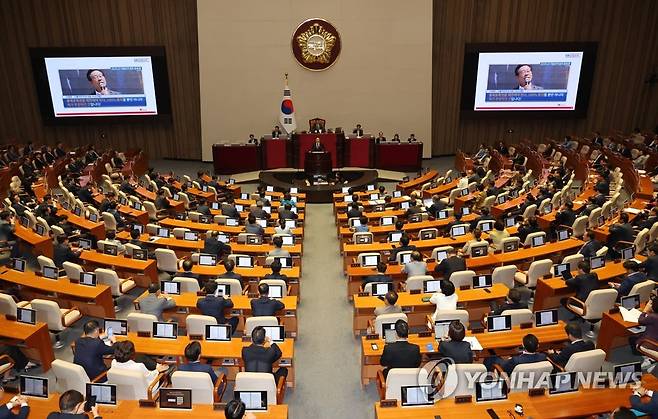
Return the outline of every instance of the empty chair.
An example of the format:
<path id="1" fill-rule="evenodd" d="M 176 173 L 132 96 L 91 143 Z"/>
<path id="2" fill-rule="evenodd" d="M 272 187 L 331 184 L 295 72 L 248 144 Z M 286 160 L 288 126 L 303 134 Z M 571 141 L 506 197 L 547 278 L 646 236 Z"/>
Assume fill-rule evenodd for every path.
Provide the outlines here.
<path id="1" fill-rule="evenodd" d="M 455 272 L 450 276 L 450 280 L 454 285 L 456 289 L 460 289 L 462 286 L 466 286 L 471 287 L 473 283 L 473 278 L 476 274 L 476 272 L 471 270 L 467 270 L 465 271 Z"/>
<path id="2" fill-rule="evenodd" d="M 426 229 L 421 229 L 418 234 L 418 238 L 422 240 L 429 239 L 433 239 L 437 237 L 438 235 L 438 229 L 436 228 L 424 228 Z M 655 224 L 658 225 L 658 223 Z"/>
<path id="3" fill-rule="evenodd" d="M 238 372 L 236 376 L 235 381 L 235 391 L 267 391 L 267 404 L 272 405 L 283 404 L 286 385 L 284 377 L 280 377 L 278 383 L 275 382 L 274 375 L 269 373 Z"/>
<path id="4" fill-rule="evenodd" d="M 145 332 L 152 333 L 153 329 L 153 323 L 159 321 L 155 315 L 149 314 L 140 313 L 134 312 L 136 313 L 131 313 L 126 317 L 128 329 L 129 331 L 137 333 L 138 332 Z"/>
<path id="5" fill-rule="evenodd" d="M 542 201 L 537 209 L 537 213 L 538 211 L 540 215 L 545 213 L 545 208 L 548 204 L 552 203 L 551 202 L 550 198 L 547 198 Z"/>
<path id="6" fill-rule="evenodd" d="M 602 319 L 603 313 L 613 308 L 618 295 L 617 290 L 613 289 L 600 289 L 598 290 L 591 291 L 587 298 L 584 302 L 574 297 L 570 297 L 567 301 L 566 308 L 573 313 L 592 324 L 597 323 Z M 587 334 L 588 337 L 593 337 L 593 331 L 590 330 Z"/>
<path id="7" fill-rule="evenodd" d="M 166 375 L 163 373 L 158 374 L 150 383 L 147 377 L 142 371 L 138 371 L 120 368 L 110 368 L 107 372 L 107 383 L 117 385 L 116 395 L 118 400 L 153 400 L 157 394 L 161 381 Z"/>
<path id="8" fill-rule="evenodd" d="M 244 336 L 251 336 L 253 329 L 259 326 L 278 326 L 279 324 L 277 317 L 273 316 L 259 316 L 253 317 L 246 318 L 245 323 Z"/>
<path id="9" fill-rule="evenodd" d="M 434 259 L 438 262 L 438 258 L 437 257 L 439 252 L 447 252 L 449 255 L 453 250 L 454 252 L 454 248 L 451 246 L 441 246 L 433 249 L 431 254 L 431 258 Z"/>
<path id="10" fill-rule="evenodd" d="M 52 267 L 56 267 L 56 266 L 53 260 L 45 256 L 41 255 L 37 257 L 37 259 L 41 272 L 45 266 Z"/>
<path id="11" fill-rule="evenodd" d="M 161 219 L 166 218 L 165 214 L 161 212 L 159 213 L 154 203 L 149 201 L 143 201 L 143 205 L 148 214 L 150 222 L 151 221 L 157 221 Z"/>
<path id="12" fill-rule="evenodd" d="M 63 262 L 63 267 L 66 273 L 66 275 L 69 279 L 78 280 L 81 278 L 81 274 L 85 272 L 81 265 L 75 263 L 69 262 Z"/>
<path id="13" fill-rule="evenodd" d="M 259 242 L 261 241 L 261 237 L 259 235 L 251 233 L 239 233 L 237 237 L 237 243 L 247 243 L 248 239 L 256 240 Z"/>
<path id="14" fill-rule="evenodd" d="M 376 317 L 374 321 L 374 331 L 372 332 L 379 334 L 383 339 L 382 329 L 383 324 L 395 324 L 399 320 L 403 320 L 408 323 L 407 315 L 403 313 L 393 313 L 391 314 L 383 314 Z"/>
<path id="15" fill-rule="evenodd" d="M 181 284 L 180 289 L 180 293 L 195 293 L 200 291 L 199 281 L 195 278 L 183 277 L 173 277 L 173 281 Z"/>
<path id="16" fill-rule="evenodd" d="M 462 309 L 458 309 L 456 310 L 440 310 L 434 313 L 433 314 L 433 321 L 450 320 L 459 320 L 467 329 L 469 325 L 469 311 Z"/>
<path id="17" fill-rule="evenodd" d="M 119 311 L 120 309 L 117 303 L 118 298 L 124 295 L 131 290 L 135 288 L 136 284 L 132 277 L 126 278 L 119 278 L 116 271 L 102 268 L 98 268 L 94 270 L 98 283 L 106 285 L 110 287 L 112 295 L 115 301 L 115 310 Z"/>
<path id="18" fill-rule="evenodd" d="M 597 251 L 596 251 L 595 255 L 598 256 L 606 256 L 607 254 L 608 248 L 607 246 L 603 246 Z"/>
<path id="19" fill-rule="evenodd" d="M 155 254 L 157 265 L 157 269 L 171 274 L 175 274 L 178 270 L 178 259 L 174 251 L 170 249 L 165 249 L 159 248 L 155 250 Z"/>
<path id="20" fill-rule="evenodd" d="M 15 318 L 17 315 L 17 308 L 30 308 L 29 302 L 25 301 L 17 302 L 14 297 L 8 294 L 0 292 L 0 315 L 9 315 Z"/>
<path id="21" fill-rule="evenodd" d="M 190 231 L 190 229 L 186 228 L 175 228 L 172 230 L 173 236 L 177 239 L 183 239 L 185 233 Z"/>
<path id="22" fill-rule="evenodd" d="M 523 323 L 533 323 L 534 317 L 534 313 L 529 309 L 509 309 L 501 312 L 501 315 L 510 315 L 511 321 L 512 326 L 517 326 Z"/>
<path id="23" fill-rule="evenodd" d="M 576 237 L 581 238 L 584 234 L 588 224 L 589 217 L 587 216 L 581 216 L 577 218 L 576 219 L 571 227 L 572 227 L 572 235 Z"/>
<path id="24" fill-rule="evenodd" d="M 645 281 L 634 285 L 628 295 L 633 295 L 638 294 L 640 297 L 640 303 L 644 303 L 649 301 L 651 293 L 654 288 L 656 284 L 654 280 L 649 279 Z"/>
<path id="25" fill-rule="evenodd" d="M 429 383 L 426 376 L 425 377 L 424 383 L 418 382 L 420 381 L 419 376 L 423 374 L 423 370 L 420 368 L 393 368 L 389 370 L 385 379 L 382 371 L 378 371 L 377 378 L 377 388 L 381 399 L 394 399 L 401 403 L 402 399 L 402 387 L 415 386 Z"/>
<path id="26" fill-rule="evenodd" d="M 198 372 L 176 371 L 172 374 L 171 380 L 173 388 L 192 389 L 192 404 L 211 404 L 220 402 L 223 394 L 226 388 L 226 376 L 221 372 L 214 385 L 209 374 L 205 372 Z M 223 390 L 218 394 L 218 390 L 223 384 Z"/>
<path id="27" fill-rule="evenodd" d="M 123 252 L 127 255 L 132 257 L 134 255 L 134 251 L 136 250 L 140 250 L 141 248 L 142 247 L 129 243 L 125 243 L 124 245 L 125 251 Z"/>
<path id="28" fill-rule="evenodd" d="M 456 198 L 460 195 L 461 191 L 459 188 L 455 188 L 450 191 L 448 198 L 440 198 L 441 202 L 449 206 L 453 206 Z"/>
<path id="29" fill-rule="evenodd" d="M 61 333 L 83 317 L 76 306 L 69 309 L 61 309 L 56 302 L 42 299 L 33 299 L 30 304 L 32 309 L 36 310 L 36 321 L 46 323 L 49 329 L 55 336 L 55 343 L 54 347 L 58 349 L 64 346 L 61 340 Z"/>
<path id="30" fill-rule="evenodd" d="M 112 214 L 108 212 L 103 212 L 102 214 L 102 218 L 105 225 L 105 230 L 108 231 L 110 230 L 115 231 L 117 230 L 117 225 L 115 217 Z"/>
<path id="31" fill-rule="evenodd" d="M 516 243 L 515 247 L 518 249 L 520 246 L 520 238 L 515 236 L 511 237 L 509 237 L 501 239 L 501 247 L 504 252 L 506 247 L 509 243 Z"/>
<path id="32" fill-rule="evenodd" d="M 496 201 L 497 197 L 493 195 L 491 196 L 487 196 L 484 200 L 482 204 L 482 207 L 487 208 L 491 208 L 491 206 L 493 206 Z"/>
<path id="33" fill-rule="evenodd" d="M 83 394 L 86 394 L 86 383 L 91 383 L 90 379 L 82 366 L 74 363 L 69 362 L 59 359 L 55 359 L 52 363 L 52 369 L 56 379 L 60 393 L 69 390 L 76 390 Z M 105 375 L 105 372 L 98 377 L 92 377 L 97 380 Z"/>
<path id="34" fill-rule="evenodd" d="M 194 211 L 190 211 L 188 214 L 189 220 L 195 222 L 199 222 L 202 215 L 201 213 Z"/>
<path id="35" fill-rule="evenodd" d="M 537 281 L 538 279 L 543 277 L 543 276 L 551 274 L 551 269 L 553 264 L 552 260 L 548 259 L 544 259 L 532 262 L 529 267 L 527 272 L 517 272 L 514 277 L 514 279 L 516 282 L 529 288 L 533 288 L 536 287 Z"/>
<path id="36" fill-rule="evenodd" d="M 434 280 L 434 277 L 430 275 L 418 275 L 416 276 L 412 276 L 407 278 L 405 282 L 405 290 L 407 291 L 424 290 L 424 282 L 430 280 Z"/>
<path id="37" fill-rule="evenodd" d="M 189 198 L 187 194 L 183 192 L 179 192 L 178 194 L 179 200 L 180 201 L 184 203 L 184 206 L 186 210 L 189 210 L 190 208 L 190 202 Z"/>
<path id="38" fill-rule="evenodd" d="M 569 265 L 569 270 L 573 272 L 574 271 L 576 271 L 578 267 L 578 263 L 584 260 L 584 256 L 580 253 L 576 253 L 576 254 L 566 256 L 562 261 L 562 265 L 568 263 Z"/>
<path id="39" fill-rule="evenodd" d="M 536 204 L 532 204 L 532 205 L 527 206 L 522 215 L 525 220 L 526 220 L 531 217 L 535 216 L 535 215 L 537 211 L 537 206 Z"/>
<path id="40" fill-rule="evenodd" d="M 146 232 L 150 235 L 154 236 L 157 235 L 158 230 L 160 227 L 158 224 L 150 223 L 146 225 Z"/>
<path id="41" fill-rule="evenodd" d="M 593 372 L 600 372 L 607 353 L 601 349 L 594 349 L 592 350 L 578 352 L 571 355 L 563 370 L 566 372 L 580 372 L 584 373 Z"/>
<path id="42" fill-rule="evenodd" d="M 357 259 L 357 264 L 358 262 L 360 266 L 366 266 L 367 259 L 370 257 L 377 257 L 381 259 L 379 253 L 373 252 L 369 252 L 371 253 L 362 253 L 358 254 Z"/>
<path id="43" fill-rule="evenodd" d="M 453 364 L 448 367 L 448 375 L 456 374 L 456 378 L 457 386 L 451 394 L 442 394 L 442 390 L 438 392 L 442 398 L 453 398 L 457 396 L 470 395 L 475 398 L 476 387 L 473 383 L 473 378 L 478 377 L 475 381 L 485 381 L 487 374 L 487 368 L 482 364 Z"/>
<path id="44" fill-rule="evenodd" d="M 529 233 L 524 242 L 524 246 L 531 246 L 534 238 L 537 237 L 544 237 L 544 243 L 546 243 L 546 233 L 544 232 L 535 232 L 530 234 Z"/>
<path id="45" fill-rule="evenodd" d="M 501 283 L 508 287 L 510 289 L 514 287 L 514 277 L 517 270 L 517 265 L 506 265 L 504 266 L 496 267 L 492 273 L 492 284 Z"/>
<path id="46" fill-rule="evenodd" d="M 602 214 L 602 208 L 596 208 L 591 211 L 589 216 L 588 219 L 588 226 L 590 229 L 595 228 L 599 226 L 599 218 Z"/>
<path id="47" fill-rule="evenodd" d="M 217 325 L 217 321 L 214 317 L 205 315 L 189 314 L 186 318 L 186 330 L 188 336 L 193 335 L 198 335 L 205 336 L 206 325 Z"/>
<path id="48" fill-rule="evenodd" d="M 229 291 L 231 296 L 237 296 L 243 294 L 242 285 L 238 279 L 228 278 L 219 278 L 214 281 L 219 285 L 229 285 Z"/>

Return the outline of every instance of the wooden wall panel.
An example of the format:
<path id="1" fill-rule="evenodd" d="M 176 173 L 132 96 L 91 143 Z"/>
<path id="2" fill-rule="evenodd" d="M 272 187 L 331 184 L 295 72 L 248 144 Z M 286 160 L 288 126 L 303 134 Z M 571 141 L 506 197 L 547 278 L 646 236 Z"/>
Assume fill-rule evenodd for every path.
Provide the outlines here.
<path id="1" fill-rule="evenodd" d="M 60 140 L 72 146 L 92 143 L 102 147 L 112 146 L 121 149 L 140 147 L 152 157 L 201 159 L 199 79 L 196 0 L 109 0 L 98 3 L 85 0 L 1 0 L 0 5 L 0 44 L 3 48 L 0 63 L 0 143 L 13 139 L 20 141 L 30 140 L 52 144 Z M 43 125 L 40 117 L 28 51 L 29 47 L 134 46 L 164 45 L 166 52 L 173 116 L 171 122 L 145 123 L 98 124 L 54 127 Z"/>
<path id="2" fill-rule="evenodd" d="M 658 8 L 654 0 L 435 0 L 433 18 L 433 62 L 432 135 L 434 155 L 454 154 L 457 147 L 471 151 L 478 143 L 502 140 L 516 142 L 523 138 L 539 141 L 547 137 L 561 137 L 567 134 L 584 135 L 596 130 L 604 132 L 617 129 L 629 131 L 636 126 L 650 130 L 658 124 L 658 85 L 651 86 L 644 83 L 650 73 L 658 71 Z M 587 118 L 581 119 L 519 119 L 511 118 L 468 120 L 460 120 L 460 106 L 464 44 L 469 43 L 502 42 L 574 42 L 595 41 L 599 43 L 595 73 Z"/>

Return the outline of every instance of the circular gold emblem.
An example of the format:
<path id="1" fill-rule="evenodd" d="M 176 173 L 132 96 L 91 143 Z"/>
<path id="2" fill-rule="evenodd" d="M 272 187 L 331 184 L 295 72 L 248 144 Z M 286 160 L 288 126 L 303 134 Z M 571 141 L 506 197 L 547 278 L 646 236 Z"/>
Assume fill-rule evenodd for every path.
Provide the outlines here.
<path id="1" fill-rule="evenodd" d="M 310 19 L 300 24 L 294 33 L 291 41 L 293 54 L 300 65 L 310 70 L 319 71 L 329 68 L 336 60 L 340 54 L 341 46 L 341 42 L 340 37 L 335 27 L 330 23 L 322 19 Z"/>

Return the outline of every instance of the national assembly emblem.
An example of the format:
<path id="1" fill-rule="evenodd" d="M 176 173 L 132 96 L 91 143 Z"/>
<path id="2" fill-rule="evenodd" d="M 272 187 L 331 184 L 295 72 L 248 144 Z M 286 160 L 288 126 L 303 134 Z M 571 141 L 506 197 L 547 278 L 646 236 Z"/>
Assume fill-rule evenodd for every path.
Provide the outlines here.
<path id="1" fill-rule="evenodd" d="M 339 55 L 341 50 L 341 40 L 339 34 L 334 26 L 330 23 L 322 19 L 309 19 L 300 24 L 294 33 L 291 41 L 293 54 L 300 65 L 310 70 L 319 71 L 327 69 L 335 62 Z"/>

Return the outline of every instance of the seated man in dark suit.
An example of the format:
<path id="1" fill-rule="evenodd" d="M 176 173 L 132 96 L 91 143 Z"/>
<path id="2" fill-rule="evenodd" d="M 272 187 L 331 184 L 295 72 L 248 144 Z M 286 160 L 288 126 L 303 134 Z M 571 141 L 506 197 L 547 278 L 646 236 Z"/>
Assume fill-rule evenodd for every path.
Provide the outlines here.
<path id="1" fill-rule="evenodd" d="M 57 243 L 54 247 L 53 252 L 53 260 L 55 264 L 58 268 L 62 268 L 62 263 L 67 262 L 79 263 L 79 257 L 82 252 L 81 250 L 73 250 L 69 245 L 69 241 L 67 236 L 62 235 L 57 237 Z"/>
<path id="2" fill-rule="evenodd" d="M 549 360 L 562 367 L 565 366 L 571 356 L 575 353 L 594 349 L 594 344 L 590 341 L 586 341 L 582 339 L 582 330 L 580 324 L 574 321 L 575 322 L 570 322 L 565 325 L 565 331 L 568 337 L 569 341 L 561 351 L 557 352 L 551 349 L 547 351 Z"/>
<path id="3" fill-rule="evenodd" d="M 83 367 L 91 381 L 109 368 L 105 365 L 103 357 L 114 353 L 114 347 L 106 345 L 100 337 L 99 323 L 95 320 L 91 320 L 84 324 L 83 330 L 84 334 L 75 342 L 75 349 L 73 362 Z M 114 336 L 109 338 L 111 344 L 115 342 Z M 103 377 L 102 382 L 107 380 Z"/>
<path id="4" fill-rule="evenodd" d="M 421 357 L 419 345 L 409 343 L 407 340 L 409 331 L 407 322 L 401 319 L 396 321 L 395 328 L 397 338 L 396 342 L 385 344 L 382 355 L 380 359 L 380 363 L 384 368 L 383 372 L 385 379 L 389 371 L 394 368 L 416 368 L 420 366 L 421 362 Z"/>
<path id="5" fill-rule="evenodd" d="M 352 132 L 352 133 L 356 135 L 358 137 L 362 137 L 364 133 L 361 124 L 356 124 L 355 130 L 354 128 Z"/>
<path id="6" fill-rule="evenodd" d="M 575 297 L 584 303 L 589 295 L 591 291 L 597 290 L 599 287 L 599 282 L 598 275 L 592 272 L 588 261 L 582 261 L 578 263 L 578 274 L 576 277 L 572 278 L 570 270 L 566 270 L 563 274 L 563 277 L 567 286 L 575 291 Z M 566 299 L 563 299 L 564 303 L 566 303 Z"/>
<path id="7" fill-rule="evenodd" d="M 274 375 L 275 383 L 278 383 L 281 377 L 286 378 L 289 370 L 285 367 L 280 367 L 273 373 L 273 364 L 280 359 L 283 354 L 276 343 L 270 343 L 270 339 L 266 337 L 265 329 L 261 326 L 256 326 L 251 334 L 252 342 L 251 346 L 242 347 L 242 359 L 244 363 L 245 372 L 253 372 L 270 373 Z"/>
<path id="8" fill-rule="evenodd" d="M 556 213 L 555 218 L 555 227 L 562 226 L 560 225 L 571 227 L 576 219 L 576 215 L 573 209 L 573 203 L 570 201 L 564 204 L 560 210 Z"/>
<path id="9" fill-rule="evenodd" d="M 523 223 L 518 229 L 518 235 L 520 239 L 521 243 L 524 243 L 528 235 L 532 233 L 541 231 L 537 221 L 536 217 L 532 216 L 527 219 Z M 542 201 L 536 200 L 540 203 Z"/>
<path id="10" fill-rule="evenodd" d="M 199 198 L 199 201 L 197 206 L 196 211 L 204 215 L 209 216 L 211 215 L 210 207 L 207 205 L 207 201 L 203 198 Z"/>
<path id="11" fill-rule="evenodd" d="M 634 232 L 629 220 L 628 213 L 622 212 L 619 217 L 620 223 L 613 224 L 609 229 L 609 234 L 607 243 L 609 255 L 614 259 L 620 257 L 620 254 L 617 248 L 617 244 L 622 241 L 632 243 L 634 240 Z"/>
<path id="12" fill-rule="evenodd" d="M 240 215 L 235 206 L 233 197 L 230 194 L 227 198 L 226 202 L 221 206 L 222 215 L 224 215 L 228 217 L 233 218 L 239 219 Z"/>
<path id="13" fill-rule="evenodd" d="M 377 266 L 377 273 L 374 275 L 365 276 L 362 282 L 362 287 L 369 283 L 384 282 L 392 282 L 392 276 L 386 275 L 387 265 L 385 262 L 379 262 Z"/>
<path id="14" fill-rule="evenodd" d="M 218 240 L 219 231 L 213 231 L 204 239 L 204 247 L 202 253 L 217 255 L 217 258 L 221 260 L 227 255 L 231 254 L 232 250 L 230 246 Z"/>
<path id="15" fill-rule="evenodd" d="M 284 303 L 275 299 L 269 299 L 269 285 L 265 283 L 258 284 L 259 297 L 250 301 L 253 316 L 274 316 L 276 312 L 285 308 Z"/>
<path id="16" fill-rule="evenodd" d="M 416 245 L 410 245 L 410 238 L 407 234 L 403 234 L 400 239 L 400 246 L 396 247 L 392 249 L 390 254 L 389 261 L 396 261 L 398 253 L 406 251 L 411 251 L 416 250 Z"/>
<path id="17" fill-rule="evenodd" d="M 232 334 L 236 334 L 239 318 L 237 317 L 233 317 L 225 318 L 225 309 L 231 309 L 234 305 L 230 298 L 225 298 L 222 296 L 214 296 L 218 286 L 212 279 L 206 283 L 204 290 L 207 295 L 197 301 L 197 307 L 200 311 L 202 315 L 211 316 L 215 318 L 218 324 L 228 324 L 231 326 Z"/>
<path id="18" fill-rule="evenodd" d="M 128 243 L 137 246 L 141 249 L 147 252 L 148 252 L 148 248 L 145 243 L 143 243 L 140 239 L 141 234 L 140 234 L 139 230 L 135 229 L 131 229 L 130 234 L 131 238 Z"/>
<path id="19" fill-rule="evenodd" d="M 504 310 L 525 309 L 529 308 L 527 302 L 522 302 L 522 294 L 518 288 L 511 288 L 508 292 L 506 301 L 502 305 L 498 305 L 495 301 L 490 304 L 492 304 L 492 308 L 491 315 L 500 315 Z"/>
<path id="20" fill-rule="evenodd" d="M 348 219 L 351 218 L 359 218 L 362 216 L 362 212 L 359 208 L 359 206 L 358 202 L 352 202 L 348 211 L 347 210 L 347 215 Z"/>
<path id="21" fill-rule="evenodd" d="M 658 418 L 658 393 L 647 389 L 641 386 L 634 391 L 630 398 L 631 405 L 632 409 L 645 413 L 651 418 Z M 637 416 L 632 412 L 630 412 L 631 418 L 635 418 Z M 643 397 L 647 397 L 646 401 L 641 400 Z M 614 416 L 615 419 L 618 417 Z"/>
<path id="22" fill-rule="evenodd" d="M 438 218 L 438 213 L 441 211 L 446 209 L 446 204 L 441 201 L 439 195 L 433 195 L 432 198 L 432 205 L 428 208 L 427 209 L 428 214 L 434 218 Z"/>
<path id="23" fill-rule="evenodd" d="M 639 264 L 632 260 L 627 260 L 623 262 L 623 266 L 626 270 L 627 274 L 620 283 L 613 282 L 609 282 L 609 285 L 617 290 L 618 294 L 618 301 L 623 297 L 628 296 L 634 285 L 641 283 L 647 280 L 647 275 L 643 272 L 639 271 Z"/>
<path id="24" fill-rule="evenodd" d="M 187 259 L 182 263 L 183 272 L 181 273 L 177 273 L 176 276 L 197 279 L 195 280 L 199 281 L 200 277 L 199 275 L 192 272 L 193 266 L 193 264 L 191 260 Z"/>
<path id="25" fill-rule="evenodd" d="M 583 237 L 583 241 L 585 241 L 585 243 L 581 248 L 578 253 L 582 254 L 586 260 L 587 259 L 596 256 L 596 252 L 601 249 L 602 246 L 600 242 L 596 239 L 593 230 L 587 229 Z"/>
<path id="26" fill-rule="evenodd" d="M 223 278 L 236 279 L 242 282 L 242 278 L 240 274 L 234 272 L 235 265 L 235 261 L 231 259 L 226 259 L 224 262 L 224 266 L 226 270 L 226 272 L 218 276 L 218 278 Z"/>
<path id="27" fill-rule="evenodd" d="M 640 269 L 644 270 L 649 278 L 656 280 L 658 280 L 658 245 L 654 243 L 654 244 L 649 245 L 647 250 L 648 258 L 640 264 Z"/>
<path id="28" fill-rule="evenodd" d="M 453 215 L 454 219 L 455 220 L 450 222 L 445 226 L 444 230 L 447 235 L 449 235 L 452 227 L 456 225 L 463 224 L 468 224 L 468 223 L 461 221 L 462 217 L 462 213 L 460 212 L 455 212 Z"/>
<path id="29" fill-rule="evenodd" d="M 272 272 L 265 275 L 263 279 L 279 279 L 283 280 L 287 282 L 289 280 L 288 279 L 287 275 L 281 273 L 282 266 L 281 262 L 277 259 L 275 259 L 270 266 Z"/>
<path id="30" fill-rule="evenodd" d="M 177 369 L 180 371 L 189 372 L 200 372 L 207 373 L 211 378 L 213 385 L 216 383 L 218 377 L 212 368 L 210 364 L 205 364 L 200 362 L 201 352 L 201 344 L 197 341 L 191 341 L 185 348 L 184 353 L 186 360 L 186 364 L 180 364 Z"/>
<path id="31" fill-rule="evenodd" d="M 466 264 L 465 259 L 458 255 L 454 249 L 453 249 L 448 252 L 448 257 L 435 266 L 434 272 L 439 275 L 443 276 L 444 279 L 449 280 L 451 276 L 454 272 L 462 271 L 466 270 Z"/>
<path id="32" fill-rule="evenodd" d="M 499 365 L 503 370 L 509 376 L 517 365 L 545 361 L 546 359 L 546 355 L 542 353 L 537 353 L 539 342 L 538 338 L 532 334 L 528 334 L 523 337 L 523 350 L 521 354 L 513 356 L 507 359 L 503 359 L 497 356 L 488 357 L 483 361 L 489 371 L 493 371 L 495 364 Z"/>
<path id="33" fill-rule="evenodd" d="M 438 354 L 443 357 L 451 358 L 456 363 L 469 364 L 473 362 L 473 353 L 469 342 L 464 341 L 466 327 L 458 320 L 453 320 L 448 327 L 448 335 L 450 340 L 440 342 L 439 347 Z"/>

